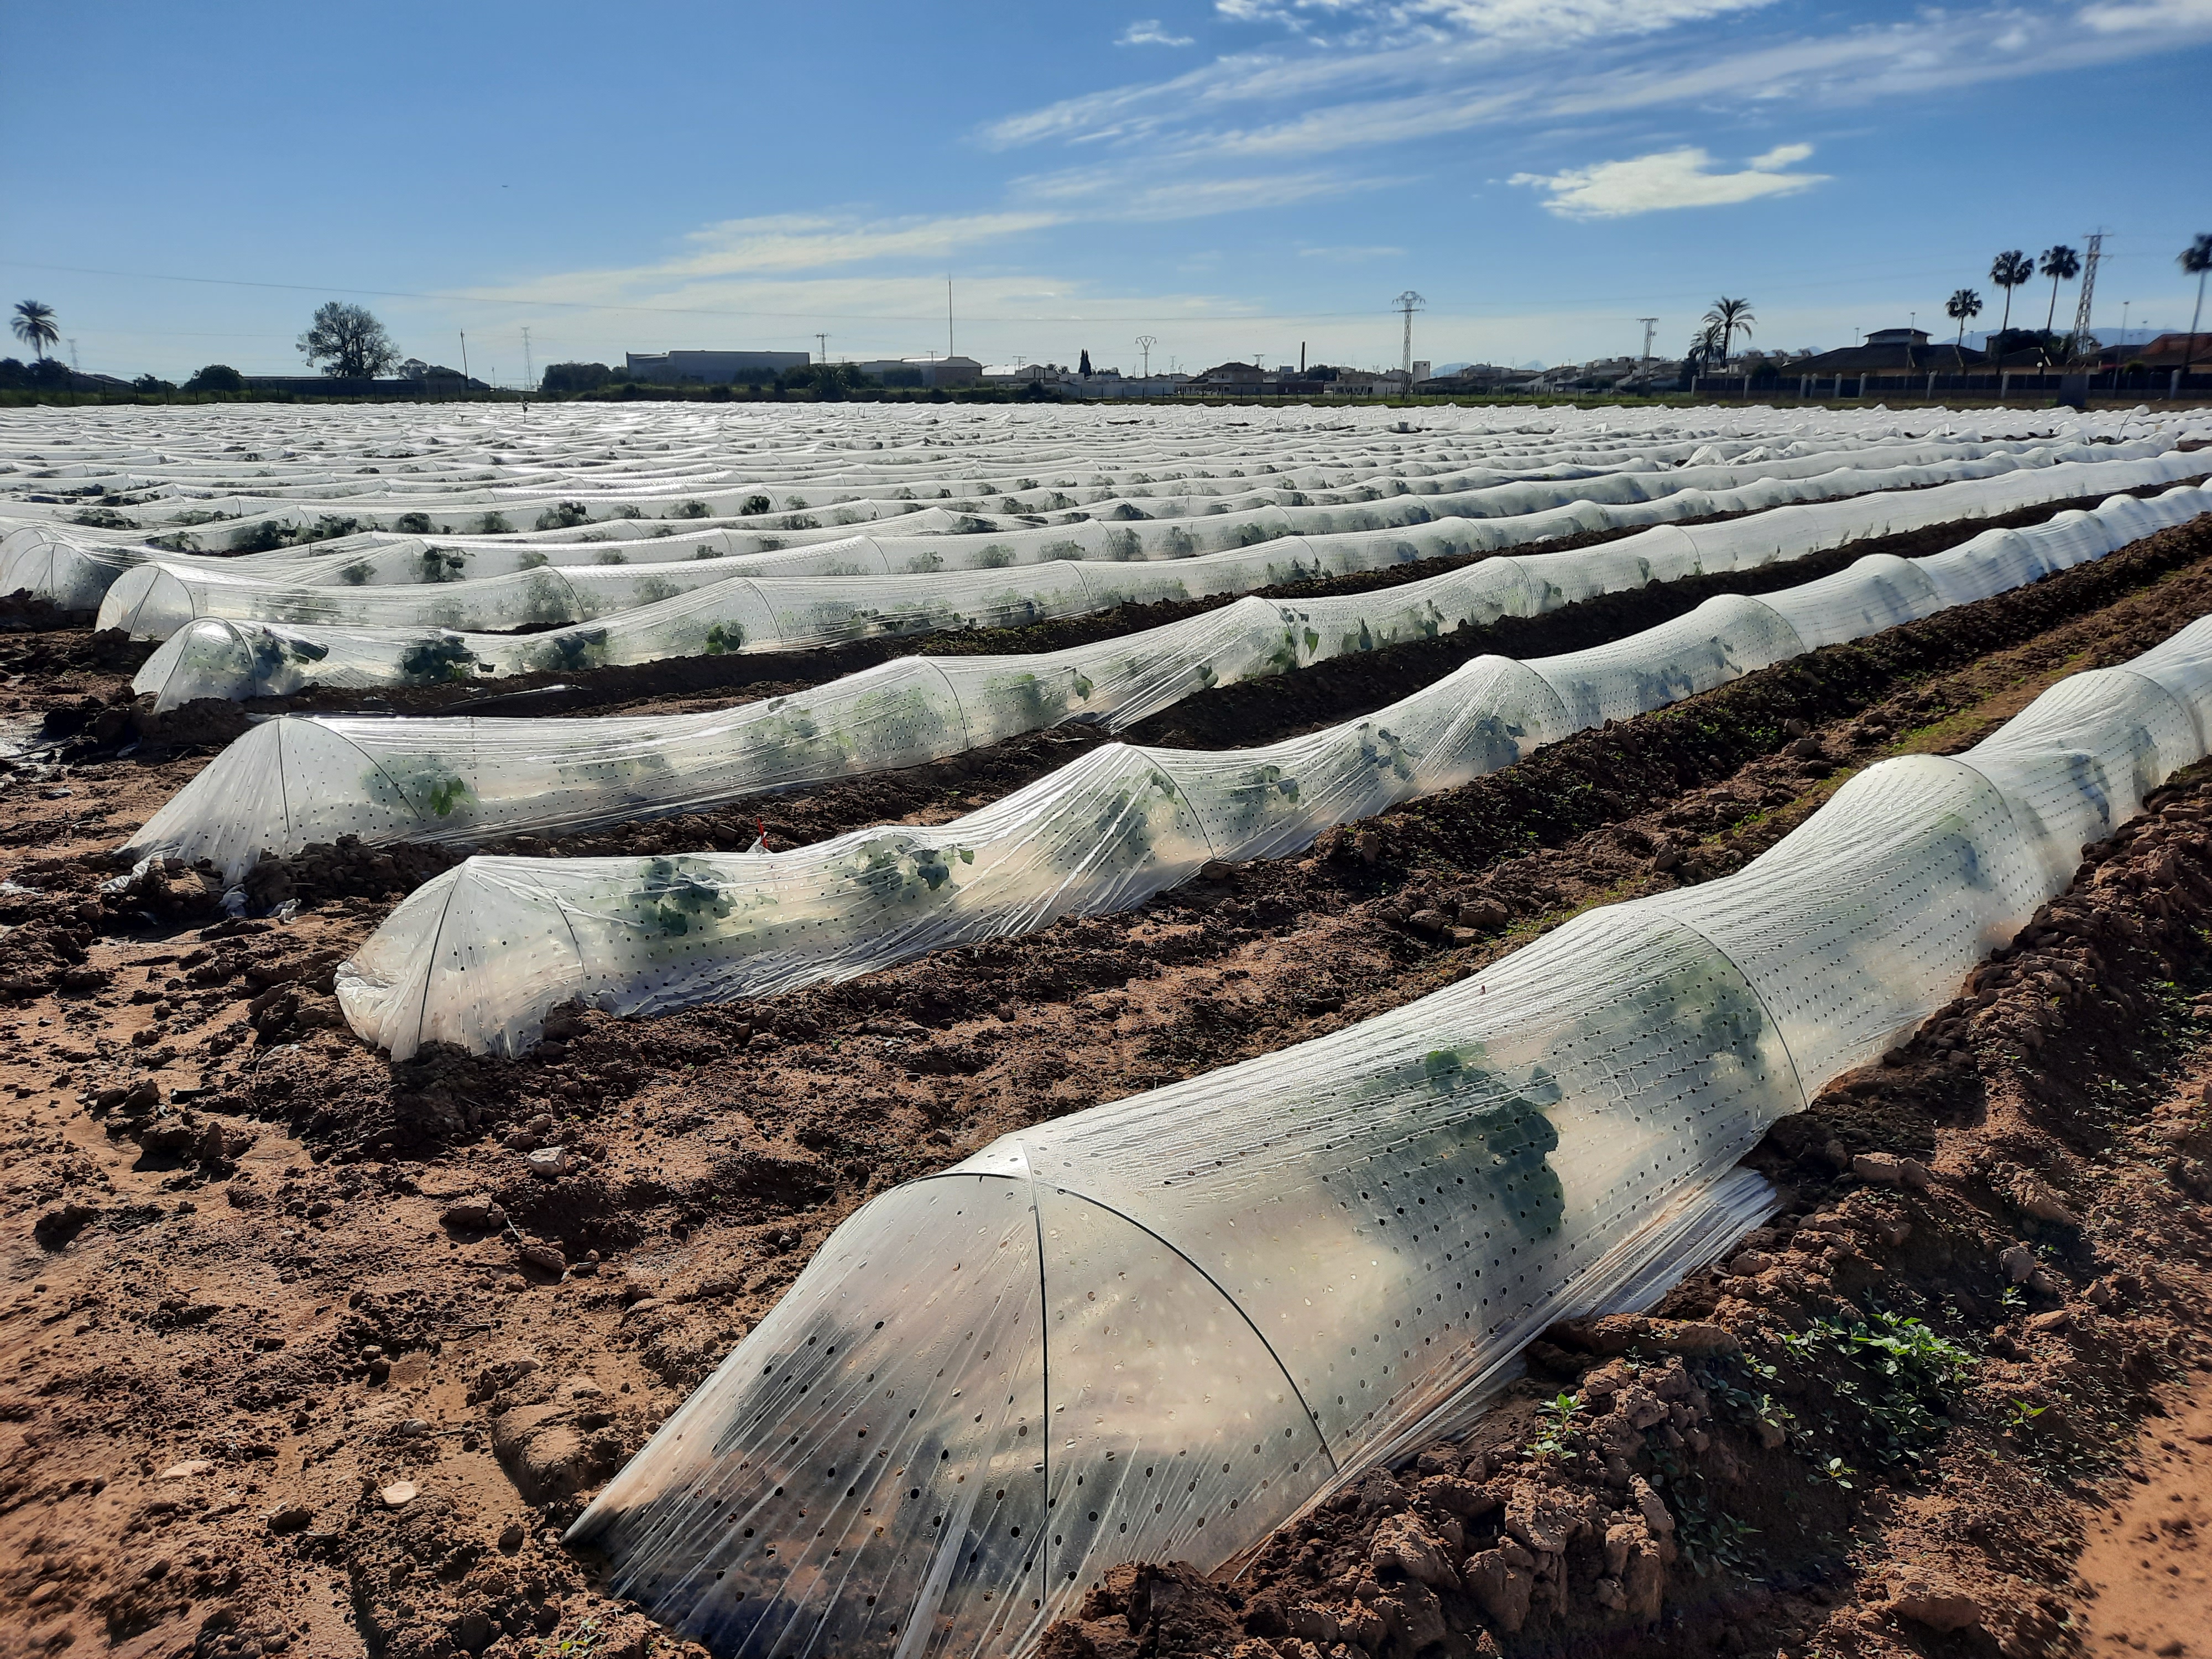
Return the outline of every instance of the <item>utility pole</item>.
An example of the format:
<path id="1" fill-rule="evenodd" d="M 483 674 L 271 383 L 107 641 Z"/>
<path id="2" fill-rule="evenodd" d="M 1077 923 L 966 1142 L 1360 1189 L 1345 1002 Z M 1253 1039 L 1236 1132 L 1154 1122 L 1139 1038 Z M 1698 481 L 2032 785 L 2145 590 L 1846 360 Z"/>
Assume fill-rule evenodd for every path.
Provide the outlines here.
<path id="1" fill-rule="evenodd" d="M 465 331 L 459 331 L 459 337 L 462 354 L 464 358 L 464 390 L 465 393 L 471 378 L 468 367 L 468 356 L 465 340 Z"/>
<path id="2" fill-rule="evenodd" d="M 72 336 L 68 342 L 73 374 L 82 374 L 78 354 L 78 340 Z"/>
<path id="3" fill-rule="evenodd" d="M 1402 313 L 1404 319 L 1401 368 L 1410 380 L 1412 367 L 1412 321 L 1414 312 L 1425 305 L 1425 299 L 1413 289 L 1404 290 L 1391 304 Z"/>
<path id="4" fill-rule="evenodd" d="M 2073 343 L 2074 354 L 2078 357 L 2081 349 L 2081 343 L 2088 336 L 2091 329 L 2096 274 L 2101 254 L 2102 242 L 2106 234 L 2102 228 L 2087 235 L 2081 280 Z"/>
<path id="5" fill-rule="evenodd" d="M 1644 338 L 1639 366 L 1639 377 L 1648 380 L 1652 343 L 1658 319 L 1655 317 L 1644 317 L 1637 319 L 1644 325 Z"/>
<path id="6" fill-rule="evenodd" d="M 521 331 L 526 362 L 526 369 L 524 380 L 524 389 L 526 396 L 532 380 L 534 372 L 529 328 L 526 325 Z"/>
<path id="7" fill-rule="evenodd" d="M 948 336 L 947 356 L 948 359 L 954 355 L 953 288 L 951 274 L 947 275 L 947 322 Z"/>
<path id="8" fill-rule="evenodd" d="M 1143 376 L 1149 378 L 1149 352 L 1152 346 L 1157 343 L 1157 337 L 1146 334 L 1137 337 L 1134 343 L 1139 346 L 1143 358 Z"/>

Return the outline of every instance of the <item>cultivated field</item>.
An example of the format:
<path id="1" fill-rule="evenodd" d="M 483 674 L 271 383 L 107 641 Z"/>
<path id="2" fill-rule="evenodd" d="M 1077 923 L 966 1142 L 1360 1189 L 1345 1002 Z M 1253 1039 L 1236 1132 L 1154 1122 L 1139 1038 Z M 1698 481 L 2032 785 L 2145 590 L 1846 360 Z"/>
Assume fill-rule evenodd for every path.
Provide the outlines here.
<path id="1" fill-rule="evenodd" d="M 0 1654 L 860 1654 L 1433 1659 L 1441 1654 L 2196 1651 L 2212 1643 L 2212 427 L 2133 413 L 568 407 L 528 413 L 218 408 L 0 414 L 0 1086 L 13 1090 L 0 1337 Z"/>

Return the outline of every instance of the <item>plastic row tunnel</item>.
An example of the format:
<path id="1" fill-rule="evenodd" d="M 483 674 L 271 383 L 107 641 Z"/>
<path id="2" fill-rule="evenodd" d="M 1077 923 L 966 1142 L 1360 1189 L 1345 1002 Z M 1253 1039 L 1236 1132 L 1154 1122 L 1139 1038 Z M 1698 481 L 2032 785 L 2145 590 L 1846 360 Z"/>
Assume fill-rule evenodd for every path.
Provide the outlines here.
<path id="1" fill-rule="evenodd" d="M 1415 532 L 1277 540 L 1249 550 L 1170 562 L 1065 561 L 1012 569 L 842 578 L 728 578 L 583 623 L 524 636 L 420 629 L 310 626 L 234 620 L 188 623 L 149 658 L 132 682 L 163 711 L 196 699 L 290 694 L 311 684 L 358 687 L 415 685 L 760 650 L 805 649 L 869 637 L 1023 625 L 1136 604 L 1185 601 L 1480 549 L 1480 528 L 1446 520 Z M 1899 480 L 1892 473 L 1828 475 L 1844 496 Z M 2193 469 L 2185 456 L 2147 457 L 2145 478 L 2179 477 Z M 547 573 L 496 580 L 505 602 L 527 603 L 527 582 L 555 580 Z M 1818 497 L 1827 486 L 1820 477 L 1796 484 L 1759 484 L 1758 499 L 1796 490 Z M 1911 524 L 1923 504 L 1886 500 L 1891 516 Z M 1698 501 L 1714 510 L 1740 510 L 1752 502 L 1707 494 Z M 1611 510 L 1588 504 L 1573 511 L 1609 528 Z M 1962 469 L 2010 467 L 2008 462 L 1962 464 Z M 2057 470 L 2047 465 L 2026 476 L 2040 480 Z"/>
<path id="2" fill-rule="evenodd" d="M 256 726 L 195 778 L 133 837 L 132 853 L 213 860 L 234 880 L 262 853 L 294 854 L 312 841 L 422 839 L 445 842 L 634 819 L 934 759 L 1067 720 L 1121 730 L 1204 689 L 1300 669 L 1326 659 L 1692 575 L 1759 568 L 1875 534 L 2166 481 L 2191 463 L 2162 456 L 2147 460 L 2074 463 L 1920 489 L 1782 508 L 1715 524 L 1658 527 L 1597 547 L 1492 559 L 1388 588 L 1294 604 L 1253 598 L 1153 629 L 1049 653 L 907 658 L 765 702 L 680 716 L 535 719 L 285 717 Z"/>
<path id="3" fill-rule="evenodd" d="M 1189 878 L 1206 860 L 1280 856 L 1308 846 L 1323 830 L 1506 767 L 1571 732 L 1650 711 L 1773 663 L 2022 585 L 2212 509 L 2212 492 L 2184 485 L 2148 501 L 2123 496 L 2026 531 L 1989 531 L 1948 553 L 1916 561 L 1875 554 L 1831 576 L 1757 599 L 1720 595 L 1678 619 L 1605 646 L 1527 663 L 1487 655 L 1374 714 L 1256 749 L 1216 752 L 1108 745 L 950 824 L 861 830 L 786 853 L 577 859 L 475 857 L 432 879 L 404 902 L 337 973 L 337 997 L 353 1030 L 404 1060 L 428 1041 L 511 1054 L 533 1043 L 550 1008 L 574 998 L 626 1015 L 774 994 L 810 982 L 847 978 L 936 950 L 1037 930 L 1062 916 L 1121 911 Z"/>
<path id="4" fill-rule="evenodd" d="M 853 541 L 860 527 L 892 526 L 878 550 L 896 569 L 945 568 L 929 544 L 971 531 L 987 562 L 1052 559 L 1072 540 L 1096 556 L 1163 556 L 1248 542 L 1257 537 L 1412 522 L 1448 513 L 1489 515 L 1577 499 L 1619 499 L 1620 474 L 1684 472 L 1657 488 L 1697 487 L 1738 465 L 1799 477 L 1825 452 L 1870 466 L 1963 459 L 2045 441 L 2179 441 L 2192 420 L 2131 410 L 2054 418 L 2037 411 L 1987 411 L 1966 432 L 1948 411 L 1431 410 L 1417 429 L 1375 410 L 1249 412 L 1153 407 L 1135 418 L 1065 409 L 980 417 L 878 408 L 824 412 L 788 408 L 704 417 L 687 412 L 568 409 L 513 426 L 495 414 L 428 421 L 418 414 L 325 409 L 287 416 L 238 408 L 72 415 L 65 433 L 39 410 L 0 422 L 0 455 L 29 486 L 0 489 L 0 593 L 24 592 L 67 611 L 89 611 L 120 573 L 148 559 L 343 585 L 446 582 L 551 563 L 653 562 Z M 125 506 L 86 510 L 88 495 Z"/>
<path id="5" fill-rule="evenodd" d="M 1215 556 L 1224 579 L 1251 585 L 1387 563 L 1391 555 L 1374 533 L 1420 526 L 1425 557 L 1557 535 L 1891 487 L 1911 487 L 2069 459 L 2102 459 L 2091 446 L 1975 445 L 1886 447 L 1729 465 L 1618 472 L 1555 481 L 1514 483 L 1443 495 L 1404 495 L 1351 508 L 1270 507 L 1193 519 L 1020 527 L 1008 532 L 846 537 L 798 549 L 722 557 L 708 544 L 674 548 L 666 541 L 602 544 L 592 564 L 556 565 L 537 547 L 509 548 L 512 568 L 490 549 L 424 547 L 416 556 L 347 556 L 256 568 L 238 561 L 158 557 L 116 578 L 100 605 L 97 625 L 161 641 L 193 620 L 220 617 L 367 628 L 425 625 L 490 631 L 586 620 L 738 576 L 848 578 L 860 605 L 879 603 L 903 582 L 879 589 L 871 578 L 908 578 L 1066 562 L 1102 564 Z M 1287 544 L 1291 556 L 1243 567 L 1222 553 L 1260 544 Z M 1318 536 L 1345 548 L 1334 559 L 1309 539 Z M 809 641 L 754 631 L 780 648 Z M 377 580 L 395 568 L 403 581 Z M 450 580 L 422 582 L 423 570 Z M 1438 521 L 1457 532 L 1438 537 Z"/>
<path id="6" fill-rule="evenodd" d="M 1660 1252 L 1656 1223 L 1717 1183 L 1770 1125 L 1917 1024 L 2069 880 L 2078 848 L 2136 812 L 2148 789 L 2204 754 L 2212 706 L 2212 622 L 2201 622 L 2124 667 L 2065 680 L 1987 742 L 1958 757 L 1906 757 L 1863 772 L 1802 827 L 1734 878 L 1585 914 L 1472 980 L 1332 1036 L 1004 1138 L 945 1173 L 873 1200 L 833 1235 L 776 1308 L 609 1486 L 571 1532 L 606 1552 L 614 1588 L 724 1656 L 1016 1653 L 1115 1563 L 1166 1558 L 1220 1564 L 1347 1477 L 1416 1445 L 1457 1397 L 1627 1263 Z"/>

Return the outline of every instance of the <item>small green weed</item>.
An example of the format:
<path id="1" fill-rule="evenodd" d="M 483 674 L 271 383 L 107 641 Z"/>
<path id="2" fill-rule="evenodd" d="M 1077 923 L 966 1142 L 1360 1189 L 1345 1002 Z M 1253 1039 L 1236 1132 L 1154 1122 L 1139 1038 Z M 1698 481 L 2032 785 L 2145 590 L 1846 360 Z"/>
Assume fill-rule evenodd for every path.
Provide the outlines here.
<path id="1" fill-rule="evenodd" d="M 1539 1406 L 1542 1426 L 1528 1449 L 1539 1457 L 1574 1455 L 1566 1450 L 1566 1439 L 1571 1431 L 1573 1419 L 1582 1410 L 1582 1402 L 1576 1394 L 1563 1391 Z"/>
<path id="2" fill-rule="evenodd" d="M 1908 1470 L 1923 1461 L 1923 1453 L 1948 1432 L 1953 1410 L 1976 1358 L 1969 1351 L 1944 1338 L 1917 1319 L 1883 1310 L 1857 1322 L 1826 1316 L 1784 1342 L 1792 1356 L 1812 1368 L 1834 1364 L 1842 1372 L 1830 1384 L 1831 1397 L 1853 1421 L 1840 1420 L 1838 1412 L 1823 1413 L 1824 1427 L 1847 1439 L 1886 1471 Z"/>

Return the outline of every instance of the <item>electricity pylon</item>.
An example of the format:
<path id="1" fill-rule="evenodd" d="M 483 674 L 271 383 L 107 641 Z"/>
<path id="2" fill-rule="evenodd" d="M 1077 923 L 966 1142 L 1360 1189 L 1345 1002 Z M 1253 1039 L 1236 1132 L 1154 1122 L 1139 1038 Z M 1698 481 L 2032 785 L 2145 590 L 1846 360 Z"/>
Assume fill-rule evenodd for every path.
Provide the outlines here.
<path id="1" fill-rule="evenodd" d="M 1408 289 L 1401 294 L 1392 303 L 1394 307 L 1401 311 L 1404 319 L 1401 369 L 1410 379 L 1412 369 L 1412 323 L 1413 313 L 1425 305 L 1425 297 Z"/>

